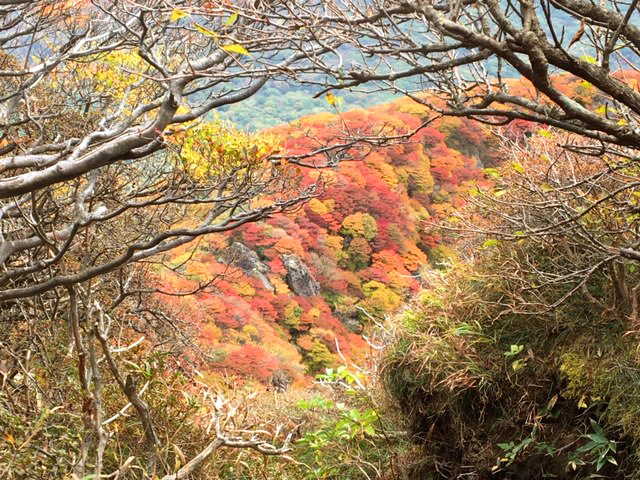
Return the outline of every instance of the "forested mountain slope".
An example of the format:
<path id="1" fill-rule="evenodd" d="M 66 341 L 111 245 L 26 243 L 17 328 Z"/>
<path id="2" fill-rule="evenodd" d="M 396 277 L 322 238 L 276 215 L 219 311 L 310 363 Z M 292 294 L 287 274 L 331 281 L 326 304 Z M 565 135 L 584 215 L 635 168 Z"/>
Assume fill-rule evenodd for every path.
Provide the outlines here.
<path id="1" fill-rule="evenodd" d="M 355 159 L 328 169 L 304 169 L 304 183 L 324 182 L 323 192 L 294 213 L 247 225 L 229 234 L 217 234 L 192 245 L 175 250 L 164 261 L 167 268 L 158 269 L 153 280 L 173 292 L 192 290 L 218 276 L 212 284 L 193 296 L 170 296 L 158 294 L 156 300 L 173 314 L 192 323 L 209 358 L 200 368 L 266 381 L 279 376 L 300 381 L 340 361 L 339 355 L 361 363 L 368 348 L 361 335 L 373 318 L 380 319 L 398 309 L 420 286 L 422 270 L 442 260 L 443 250 L 428 226 L 435 220 L 442 219 L 463 202 L 462 196 L 470 187 L 486 183 L 482 169 L 498 162 L 495 146 L 490 136 L 467 119 L 444 118 L 436 120 L 404 143 L 387 148 L 351 152 Z M 426 109 L 412 100 L 399 100 L 379 107 L 306 117 L 292 125 L 272 130 L 282 141 L 281 149 L 292 156 L 334 139 L 344 124 L 353 131 L 384 127 L 401 133 L 415 130 L 426 117 Z"/>
<path id="2" fill-rule="evenodd" d="M 421 288 L 421 274 L 453 253 L 431 225 L 446 219 L 464 203 L 467 195 L 492 184 L 501 154 L 496 138 L 485 128 L 467 118 L 444 117 L 435 119 L 406 142 L 389 147 L 350 150 L 351 159 L 329 169 L 302 169 L 302 188 L 320 180 L 324 187 L 321 193 L 295 212 L 244 226 L 227 234 L 216 234 L 196 244 L 173 250 L 152 279 L 172 292 L 189 291 L 207 285 L 202 291 L 192 296 L 157 295 L 157 302 L 194 327 L 208 356 L 201 369 L 269 382 L 274 376 L 299 381 L 343 360 L 339 356 L 362 363 L 369 347 L 361 336 L 372 322 L 396 311 Z M 417 129 L 427 117 L 427 108 L 410 99 L 403 99 L 376 107 L 310 116 L 270 131 L 282 143 L 277 147 L 291 157 L 340 140 L 341 131 L 363 132 L 382 127 L 399 134 Z M 555 77 L 554 84 L 581 103 L 597 105 L 601 100 L 587 84 L 569 75 Z M 523 142 L 532 135 L 548 136 L 548 131 L 531 123 L 516 121 L 500 131 L 503 137 Z M 528 83 L 512 80 L 512 91 L 528 93 Z M 634 74 L 628 73 L 628 82 L 636 82 Z"/>

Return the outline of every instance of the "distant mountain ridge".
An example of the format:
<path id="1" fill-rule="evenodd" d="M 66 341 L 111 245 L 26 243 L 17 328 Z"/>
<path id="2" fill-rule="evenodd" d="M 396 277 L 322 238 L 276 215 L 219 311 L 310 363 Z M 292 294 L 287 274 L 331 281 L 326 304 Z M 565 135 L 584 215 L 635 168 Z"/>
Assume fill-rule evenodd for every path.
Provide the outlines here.
<path id="1" fill-rule="evenodd" d="M 271 80 L 250 99 L 224 107 L 218 113 L 224 120 L 230 120 L 240 128 L 256 131 L 295 121 L 299 117 L 321 113 L 328 108 L 324 97 L 314 98 L 322 83 L 331 81 L 318 74 L 314 78 L 315 85 L 295 85 L 283 80 Z M 369 86 L 366 91 L 350 90 L 340 90 L 337 94 L 343 97 L 345 107 L 350 109 L 367 108 L 395 100 L 402 96 L 391 88 L 385 90 L 378 85 L 378 92 Z M 580 24 L 576 19 L 562 10 L 548 5 L 558 34 L 570 39 L 579 30 Z M 350 68 L 381 71 L 382 67 L 375 58 L 372 65 L 363 65 L 365 59 L 349 46 L 345 46 L 340 49 L 345 71 Z M 395 87 L 414 92 L 430 85 L 428 78 L 420 77 L 396 81 Z M 520 73 L 504 63 L 499 70 L 503 78 L 520 78 Z M 593 51 L 585 47 L 584 42 L 577 42 L 570 50 L 581 52 L 585 55 L 594 55 Z M 498 63 L 493 59 L 486 62 L 487 73 L 494 76 L 498 70 Z M 549 31 L 542 9 L 538 7 L 538 18 L 543 29 Z M 400 71 L 411 67 L 401 64 L 396 60 L 389 60 L 396 70 Z M 420 32 L 411 32 L 417 43 L 423 43 Z M 638 14 L 632 17 L 638 19 Z"/>

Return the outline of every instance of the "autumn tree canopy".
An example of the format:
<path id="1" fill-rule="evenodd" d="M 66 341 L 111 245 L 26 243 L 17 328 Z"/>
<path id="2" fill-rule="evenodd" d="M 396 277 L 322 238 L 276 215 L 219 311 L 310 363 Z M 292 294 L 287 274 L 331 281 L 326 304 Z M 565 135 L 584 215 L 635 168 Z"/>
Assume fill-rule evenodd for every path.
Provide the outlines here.
<path id="1" fill-rule="evenodd" d="M 406 95 L 444 115 L 471 118 L 491 128 L 504 143 L 516 173 L 536 194 L 523 199 L 510 185 L 513 181 L 491 171 L 497 184 L 493 191 L 475 190 L 477 202 L 505 224 L 477 226 L 474 221 L 449 226 L 450 231 L 483 232 L 491 239 L 525 237 L 543 242 L 564 240 L 563 255 L 577 255 L 587 263 L 568 269 L 562 277 L 572 292 L 582 290 L 591 276 L 609 264 L 614 269 L 640 258 L 636 220 L 637 161 L 640 144 L 640 105 L 638 59 L 640 44 L 637 2 L 613 1 L 595 3 L 580 0 L 518 1 L 514 2 L 472 1 L 448 1 L 346 2 L 350 7 L 315 17 L 317 22 L 350 45 L 352 53 L 332 52 L 339 61 L 332 63 L 328 55 L 315 62 L 316 69 L 329 75 L 321 91 L 335 94 L 344 89 L 369 88 L 394 91 Z M 519 161 L 530 145 L 545 158 L 543 171 L 525 169 Z M 621 295 L 633 303 L 634 284 L 620 285 Z M 530 143 L 529 137 L 540 135 L 547 141 Z M 312 17 L 315 7 L 299 5 Z M 612 274 L 613 283 L 621 281 L 621 274 Z"/>

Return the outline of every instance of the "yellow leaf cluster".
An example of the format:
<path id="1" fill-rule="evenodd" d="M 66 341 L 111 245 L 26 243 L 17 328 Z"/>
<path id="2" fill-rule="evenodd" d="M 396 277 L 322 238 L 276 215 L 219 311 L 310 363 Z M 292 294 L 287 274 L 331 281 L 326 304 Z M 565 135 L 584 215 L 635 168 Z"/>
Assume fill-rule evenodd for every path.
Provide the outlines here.
<path id="1" fill-rule="evenodd" d="M 242 296 L 254 296 L 256 293 L 256 291 L 248 282 L 244 281 L 240 281 L 236 283 L 235 284 L 234 288 L 237 293 Z"/>
<path id="2" fill-rule="evenodd" d="M 374 167 L 379 171 L 381 179 L 388 185 L 392 188 L 396 188 L 399 182 L 394 169 L 392 166 L 386 163 L 382 163 Z"/>
<path id="3" fill-rule="evenodd" d="M 310 200 L 309 204 L 309 208 L 315 213 L 319 215 L 323 215 L 328 213 L 328 210 L 324 203 L 316 198 L 314 198 Z"/>
<path id="4" fill-rule="evenodd" d="M 339 108 L 342 104 L 343 103 L 343 99 L 342 98 L 337 96 L 330 92 L 326 94 L 326 98 L 327 102 L 330 105 L 335 108 Z"/>
<path id="5" fill-rule="evenodd" d="M 268 276 L 270 281 L 274 287 L 276 292 L 276 294 L 286 294 L 290 293 L 290 290 L 286 282 L 283 281 L 279 276 L 275 275 Z"/>
<path id="6" fill-rule="evenodd" d="M 340 236 L 327 236 L 325 240 L 327 247 L 331 249 L 333 253 L 337 256 L 341 252 L 343 248 L 343 238 Z"/>
<path id="7" fill-rule="evenodd" d="M 184 18 L 190 16 L 188 13 L 182 10 L 178 9 L 174 9 L 171 14 L 170 17 L 170 22 L 174 22 L 182 18 Z"/>
<path id="8" fill-rule="evenodd" d="M 374 218 L 367 213 L 357 212 L 347 216 L 342 223 L 342 232 L 353 237 L 362 237 L 368 240 L 373 239 L 377 234 L 377 224 Z"/>
<path id="9" fill-rule="evenodd" d="M 220 176 L 233 169 L 249 167 L 262 164 L 268 161 L 270 155 L 277 152 L 280 141 L 277 136 L 266 134 L 253 134 L 242 131 L 227 123 L 216 121 L 201 124 L 172 139 L 176 143 L 179 149 L 183 167 L 196 180 L 204 180 L 208 178 Z"/>
<path id="10" fill-rule="evenodd" d="M 287 236 L 278 240 L 274 246 L 275 250 L 282 255 L 283 254 L 294 254 L 300 256 L 304 256 L 304 250 L 302 246 L 299 241 L 291 237 Z"/>
<path id="11" fill-rule="evenodd" d="M 232 53 L 236 53 L 244 55 L 249 55 L 249 53 L 245 48 L 240 45 L 236 44 L 230 44 L 232 45 L 227 45 L 221 46 L 222 49 L 228 52 Z"/>

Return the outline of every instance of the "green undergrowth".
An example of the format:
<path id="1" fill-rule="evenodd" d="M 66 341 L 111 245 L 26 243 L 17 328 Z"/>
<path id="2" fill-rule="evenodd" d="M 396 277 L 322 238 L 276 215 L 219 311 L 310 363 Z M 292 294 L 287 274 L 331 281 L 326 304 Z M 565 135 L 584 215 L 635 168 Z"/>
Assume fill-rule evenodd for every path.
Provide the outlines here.
<path id="1" fill-rule="evenodd" d="M 430 286 L 396 321 L 398 333 L 383 362 L 383 376 L 386 389 L 398 402 L 408 421 L 413 440 L 423 446 L 419 462 L 413 469 L 413 478 L 429 479 L 450 478 L 640 478 L 640 371 L 637 334 L 626 313 L 607 298 L 608 278 L 605 274 L 590 280 L 590 292 L 604 292 L 598 305 L 577 294 L 554 309 L 537 308 L 537 313 L 526 311 L 527 291 L 491 272 L 496 271 L 498 258 L 490 258 L 480 268 L 461 265 L 433 275 Z"/>

